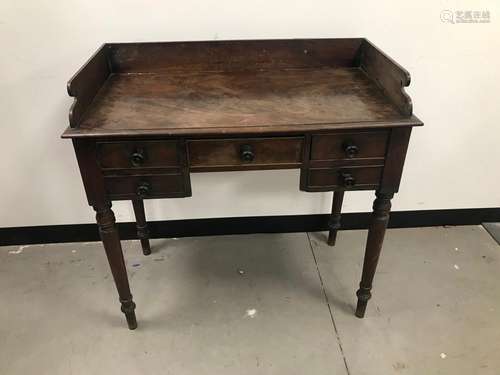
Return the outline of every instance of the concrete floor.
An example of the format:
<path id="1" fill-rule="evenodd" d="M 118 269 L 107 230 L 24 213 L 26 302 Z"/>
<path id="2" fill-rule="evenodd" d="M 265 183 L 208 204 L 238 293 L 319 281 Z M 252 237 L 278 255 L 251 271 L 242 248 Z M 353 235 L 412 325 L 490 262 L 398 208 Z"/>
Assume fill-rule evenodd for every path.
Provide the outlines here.
<path id="1" fill-rule="evenodd" d="M 500 374 L 500 247 L 481 226 L 389 230 L 375 281 L 374 295 L 363 320 L 354 317 L 355 293 L 359 280 L 366 231 L 344 231 L 339 233 L 337 247 L 325 246 L 325 233 L 268 234 L 188 238 L 152 241 L 154 253 L 149 257 L 141 256 L 138 241 L 123 242 L 128 269 L 140 327 L 130 332 L 120 311 L 115 290 L 100 243 L 0 247 L 0 374 L 315 374 Z"/>

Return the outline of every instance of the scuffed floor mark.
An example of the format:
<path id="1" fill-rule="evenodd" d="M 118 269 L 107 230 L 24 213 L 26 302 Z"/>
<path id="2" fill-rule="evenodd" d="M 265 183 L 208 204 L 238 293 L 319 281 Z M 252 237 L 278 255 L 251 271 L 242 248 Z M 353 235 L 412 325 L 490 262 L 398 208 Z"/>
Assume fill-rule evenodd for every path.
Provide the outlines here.
<path id="1" fill-rule="evenodd" d="M 489 263 L 487 264 L 494 262 L 494 258 L 488 256 L 482 255 L 482 259 L 484 259 L 486 263 Z"/>
<path id="2" fill-rule="evenodd" d="M 21 246 L 17 249 L 16 250 L 12 250 L 8 251 L 8 254 L 21 254 L 25 248 L 29 247 L 31 245 L 24 245 L 22 246 Z"/>
<path id="3" fill-rule="evenodd" d="M 405 363 L 401 362 L 395 362 L 397 363 L 393 364 L 393 368 L 397 371 L 401 371 L 407 369 L 407 365 Z"/>
<path id="4" fill-rule="evenodd" d="M 255 309 L 250 309 L 246 310 L 246 317 L 254 318 L 256 316 L 257 312 L 257 310 Z"/>

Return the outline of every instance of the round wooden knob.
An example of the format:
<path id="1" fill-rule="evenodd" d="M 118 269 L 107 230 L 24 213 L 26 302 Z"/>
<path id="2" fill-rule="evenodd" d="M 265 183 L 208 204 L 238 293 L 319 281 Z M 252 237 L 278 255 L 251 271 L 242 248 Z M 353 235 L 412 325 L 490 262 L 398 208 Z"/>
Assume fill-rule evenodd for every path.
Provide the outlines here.
<path id="1" fill-rule="evenodd" d="M 139 184 L 136 190 L 137 195 L 141 198 L 145 198 L 145 197 L 149 196 L 149 195 L 151 191 L 151 186 L 150 184 L 146 182 L 143 182 Z"/>
<path id="2" fill-rule="evenodd" d="M 251 162 L 253 161 L 255 157 L 252 146 L 245 144 L 247 145 L 242 145 L 240 151 L 240 157 L 243 162 Z"/>
<path id="3" fill-rule="evenodd" d="M 343 143 L 343 148 L 345 153 L 348 158 L 352 158 L 356 156 L 359 152 L 359 150 L 358 146 L 355 145 L 352 140 L 348 140 Z"/>
<path id="4" fill-rule="evenodd" d="M 142 165 L 146 159 L 145 154 L 143 149 L 138 149 L 132 153 L 130 157 L 130 160 L 133 166 L 137 167 Z"/>
<path id="5" fill-rule="evenodd" d="M 341 178 L 343 186 L 346 187 L 352 187 L 354 186 L 356 182 L 354 176 L 352 176 L 352 174 L 348 172 L 342 172 L 341 174 Z"/>

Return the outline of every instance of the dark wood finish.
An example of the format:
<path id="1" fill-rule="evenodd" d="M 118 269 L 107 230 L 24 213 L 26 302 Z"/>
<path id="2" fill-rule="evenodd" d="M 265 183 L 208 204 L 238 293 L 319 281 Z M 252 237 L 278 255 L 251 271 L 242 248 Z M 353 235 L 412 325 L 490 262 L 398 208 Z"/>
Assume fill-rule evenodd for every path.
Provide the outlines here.
<path id="1" fill-rule="evenodd" d="M 70 94 L 81 101 L 82 115 L 72 121 L 72 128 L 65 133 L 66 137 L 81 137 L 151 135 L 208 135 L 234 133 L 258 134 L 287 131 L 309 131 L 353 128 L 376 127 L 417 126 L 421 124 L 398 99 L 404 94 L 403 85 L 409 84 L 409 74 L 392 60 L 364 39 L 323 39 L 318 40 L 232 41 L 179 43 L 144 43 L 106 44 L 69 83 Z M 88 73 L 100 67 L 100 72 L 94 76 Z M 388 78 L 383 77 L 386 70 Z"/>
<path id="2" fill-rule="evenodd" d="M 405 129 L 392 129 L 387 152 L 385 166 L 381 186 L 379 190 L 384 193 L 398 192 L 403 168 L 412 128 L 407 128 Z"/>
<path id="3" fill-rule="evenodd" d="M 336 168 L 311 168 L 308 172 L 307 191 L 319 191 L 342 190 L 358 190 L 375 189 L 379 185 L 382 175 L 383 167 L 379 165 L 373 166 L 355 166 Z"/>
<path id="4" fill-rule="evenodd" d="M 347 39 L 242 40 L 215 41 L 205 42 L 201 41 L 177 42 L 129 43 L 107 44 L 110 64 L 114 72 L 121 73 L 169 73 L 201 71 L 234 71 L 268 69 L 312 68 L 333 67 L 348 67 L 353 66 L 363 40 L 359 38 Z"/>
<path id="5" fill-rule="evenodd" d="M 315 135 L 312 137 L 311 156 L 311 160 L 355 160 L 371 158 L 372 159 L 383 159 L 385 155 L 389 133 L 388 131 L 375 131 L 371 132 L 342 132 L 324 135 Z"/>
<path id="6" fill-rule="evenodd" d="M 104 182 L 104 178 L 98 165 L 97 159 L 96 146 L 95 142 L 83 140 L 73 140 L 73 143 L 81 173 L 89 204 L 94 207 L 100 237 L 103 243 L 112 274 L 117 288 L 121 305 L 121 311 L 125 314 L 128 325 L 130 329 L 135 329 L 137 325 L 135 313 L 135 307 L 130 290 L 119 235 L 116 227 L 114 214 L 111 208 L 111 204 L 105 190 Z"/>
<path id="7" fill-rule="evenodd" d="M 179 143 L 176 141 L 165 141 L 123 142 L 102 142 L 98 143 L 98 155 L 99 163 L 102 169 L 118 169 L 141 168 L 175 167 L 180 165 L 179 154 Z"/>
<path id="8" fill-rule="evenodd" d="M 197 171 L 205 171 L 222 169 L 227 170 L 254 169 L 297 168 L 301 164 L 303 137 L 276 137 L 274 138 L 250 138 L 228 139 L 211 139 L 191 140 L 187 142 L 189 156 L 190 170 L 194 172 Z"/>
<path id="9" fill-rule="evenodd" d="M 186 73 L 180 72 L 175 75 L 157 74 L 114 74 L 105 82 L 81 124 L 81 129 L 104 130 L 139 129 L 168 129 L 174 135 L 179 129 L 232 128 L 243 126 L 254 126 L 277 127 L 308 123 L 314 129 L 314 124 L 396 120 L 403 118 L 378 87 L 358 68 L 322 68 L 306 70 L 299 69 L 232 72 L 202 72 Z"/>
<path id="10" fill-rule="evenodd" d="M 186 197 L 190 195 L 186 185 L 182 174 L 148 175 L 143 173 L 142 175 L 105 177 L 104 182 L 107 193 L 112 200 L 134 199 L 167 198 Z"/>
<path id="11" fill-rule="evenodd" d="M 182 137 L 194 137 L 201 138 L 226 136 L 229 134 L 233 136 L 255 137 L 258 136 L 301 135 L 312 132 L 326 132 L 336 130 L 342 130 L 347 128 L 351 130 L 384 129 L 392 128 L 422 126 L 423 124 L 415 115 L 411 117 L 385 121 L 367 121 L 340 123 L 294 124 L 275 126 L 268 126 L 264 125 L 250 126 L 246 125 L 218 127 L 210 127 L 176 128 L 162 127 L 151 129 L 121 129 L 117 128 L 113 129 L 103 128 L 67 128 L 61 137 L 64 139 L 88 139 L 117 138 L 134 138 L 146 136 L 149 138 Z"/>
<path id="12" fill-rule="evenodd" d="M 102 240 L 114 280 L 117 288 L 121 305 L 121 311 L 125 314 L 129 329 L 133 330 L 137 328 L 137 323 L 135 313 L 135 304 L 133 301 L 129 286 L 124 258 L 117 229 L 116 229 L 114 213 L 111 209 L 111 204 L 108 203 L 101 206 L 95 206 L 96 215 L 96 219 L 98 226 L 101 239 Z"/>
<path id="13" fill-rule="evenodd" d="M 373 212 L 369 229 L 364 259 L 362 275 L 360 286 L 356 294 L 358 299 L 355 315 L 360 318 L 364 318 L 367 303 L 371 296 L 372 284 L 381 251 L 385 233 L 389 218 L 393 193 L 383 193 L 377 192 L 373 207 Z"/>
<path id="14" fill-rule="evenodd" d="M 334 246 L 336 242 L 337 234 L 338 230 L 341 226 L 341 211 L 344 195 L 344 191 L 335 191 L 333 196 L 332 205 L 332 211 L 328 223 L 329 233 L 327 242 L 329 246 Z"/>
<path id="15" fill-rule="evenodd" d="M 360 66 L 372 80 L 382 89 L 384 93 L 395 105 L 402 115 L 412 116 L 412 103 L 411 98 L 406 94 L 404 87 L 409 86 L 411 79 L 410 74 L 396 62 L 367 40 L 364 40 L 359 51 L 360 55 Z"/>
<path id="16" fill-rule="evenodd" d="M 303 149 L 302 160 L 302 164 L 300 170 L 300 179 L 299 186 L 300 190 L 307 191 L 307 185 L 308 173 L 310 166 L 310 162 L 311 148 L 312 138 L 311 134 L 305 133 L 305 143 Z"/>
<path id="17" fill-rule="evenodd" d="M 68 83 L 68 93 L 76 99 L 70 111 L 70 126 L 62 136 L 73 141 L 88 201 L 96 209 L 102 238 L 129 325 L 135 327 L 134 305 L 130 294 L 121 248 L 110 205 L 111 200 L 129 199 L 133 201 L 138 233 L 145 255 L 150 252 L 143 199 L 184 197 L 191 196 L 190 172 L 300 168 L 300 189 L 304 191 L 335 191 L 329 227 L 329 243 L 334 244 L 338 228 L 343 197 L 346 190 L 377 190 L 358 303 L 357 315 L 362 316 L 366 307 L 388 217 L 391 196 L 398 190 L 412 126 L 423 125 L 412 113 L 411 101 L 404 89 L 410 82 L 409 73 L 365 39 L 275 40 L 105 44 Z"/>
<path id="18" fill-rule="evenodd" d="M 84 114 L 90 106 L 94 98 L 111 73 L 108 60 L 107 52 L 107 48 L 104 44 L 71 79 L 67 85 L 67 91 L 70 96 L 75 98 L 72 106 L 69 111 L 69 122 L 71 127 L 77 127 L 81 121 Z"/>
<path id="19" fill-rule="evenodd" d="M 151 250 L 149 240 L 149 232 L 145 214 L 145 211 L 143 199 L 138 198 L 132 200 L 134 213 L 135 215 L 136 221 L 137 235 L 140 240 L 142 249 L 144 255 L 151 255 Z"/>
<path id="20" fill-rule="evenodd" d="M 385 158 L 368 158 L 364 159 L 353 159 L 331 160 L 309 160 L 309 169 L 315 169 L 341 168 L 362 167 L 372 167 L 374 166 L 383 167 L 385 162 Z"/>

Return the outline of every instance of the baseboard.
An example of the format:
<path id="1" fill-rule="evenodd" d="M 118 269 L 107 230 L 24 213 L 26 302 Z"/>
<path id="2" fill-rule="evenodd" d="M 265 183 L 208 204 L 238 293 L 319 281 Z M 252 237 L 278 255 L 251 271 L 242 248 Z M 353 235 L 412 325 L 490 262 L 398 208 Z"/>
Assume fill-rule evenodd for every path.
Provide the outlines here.
<path id="1" fill-rule="evenodd" d="M 328 214 L 318 214 L 316 215 L 297 215 L 218 218 L 177 220 L 148 222 L 152 238 L 159 238 L 262 233 L 275 233 L 323 231 L 327 229 Z M 493 208 L 403 211 L 392 212 L 389 224 L 389 228 L 401 228 L 452 225 L 478 225 L 484 222 L 500 222 L 500 208 Z M 64 225 L 0 228 L 0 246 L 53 243 L 99 241 L 99 235 L 95 224 L 70 224 Z M 342 230 L 359 229 L 367 229 L 371 213 L 347 213 L 342 215 Z M 122 239 L 137 239 L 135 223 L 131 222 L 117 224 Z"/>

